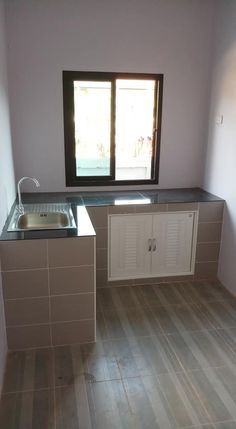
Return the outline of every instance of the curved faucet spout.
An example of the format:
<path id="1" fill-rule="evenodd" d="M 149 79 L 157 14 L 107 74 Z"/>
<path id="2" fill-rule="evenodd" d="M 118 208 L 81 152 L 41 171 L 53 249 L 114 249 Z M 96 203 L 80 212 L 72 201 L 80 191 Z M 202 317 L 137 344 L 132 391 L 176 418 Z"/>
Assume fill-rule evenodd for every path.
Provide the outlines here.
<path id="1" fill-rule="evenodd" d="M 33 181 L 35 183 L 36 187 L 40 187 L 40 185 L 39 181 L 35 178 L 30 177 L 26 176 L 24 177 L 23 177 L 19 180 L 17 185 L 18 195 L 18 208 L 20 213 L 23 214 L 24 212 L 24 207 L 22 203 L 21 194 L 20 186 L 23 181 L 28 179 L 29 180 Z"/>

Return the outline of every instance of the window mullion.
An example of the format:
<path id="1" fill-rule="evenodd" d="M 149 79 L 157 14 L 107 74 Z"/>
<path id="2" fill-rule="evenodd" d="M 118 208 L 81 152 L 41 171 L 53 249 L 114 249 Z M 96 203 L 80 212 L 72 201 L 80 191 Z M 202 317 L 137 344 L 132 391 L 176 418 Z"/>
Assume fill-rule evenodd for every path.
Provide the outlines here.
<path id="1" fill-rule="evenodd" d="M 116 119 L 116 80 L 114 77 L 111 82 L 111 150 L 110 167 L 111 177 L 114 181 L 115 179 L 115 167 L 116 163 L 115 150 L 115 139 Z"/>

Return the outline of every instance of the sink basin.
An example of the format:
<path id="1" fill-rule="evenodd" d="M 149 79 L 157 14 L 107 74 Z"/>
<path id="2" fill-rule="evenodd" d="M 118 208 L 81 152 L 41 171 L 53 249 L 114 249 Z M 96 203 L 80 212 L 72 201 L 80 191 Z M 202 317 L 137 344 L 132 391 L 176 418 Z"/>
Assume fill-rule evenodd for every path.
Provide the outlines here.
<path id="1" fill-rule="evenodd" d="M 9 232 L 16 231 L 38 230 L 57 229 L 67 229 L 76 228 L 76 226 L 70 204 L 44 204 L 32 205 L 28 205 L 24 205 L 24 214 L 19 213 L 18 206 L 16 207 L 11 220 L 8 230 Z"/>
<path id="2" fill-rule="evenodd" d="M 30 229 L 28 230 L 35 229 L 41 229 L 64 228 L 68 226 L 69 224 L 69 220 L 67 215 L 63 213 L 55 212 L 56 213 L 52 213 L 48 212 L 50 213 L 29 213 L 21 215 L 18 220 L 17 225 L 19 229 Z"/>

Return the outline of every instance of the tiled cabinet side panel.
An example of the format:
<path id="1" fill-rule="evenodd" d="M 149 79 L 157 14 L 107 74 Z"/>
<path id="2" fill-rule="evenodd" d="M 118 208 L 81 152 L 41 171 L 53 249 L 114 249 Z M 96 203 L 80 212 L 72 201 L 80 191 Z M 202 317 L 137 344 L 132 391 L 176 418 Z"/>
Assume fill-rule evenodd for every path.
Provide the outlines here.
<path id="1" fill-rule="evenodd" d="M 66 322 L 60 323 L 52 323 L 52 342 L 53 346 L 57 345 L 74 344 L 72 343 L 95 342 L 95 320 L 82 320 L 80 321 L 73 321 L 65 323 Z"/>
<path id="2" fill-rule="evenodd" d="M 7 327 L 7 337 L 9 350 L 17 350 L 31 348 L 47 347 L 51 346 L 51 330 L 49 324 L 47 325 L 37 325 L 19 326 Z"/>
<path id="3" fill-rule="evenodd" d="M 95 284 L 94 267 L 95 259 L 94 255 L 95 237 L 84 237 L 80 238 L 48 240 L 32 240 L 4 242 L 0 243 L 1 247 L 3 287 L 4 295 L 8 343 L 9 349 L 19 349 L 48 346 L 63 341 L 68 344 L 68 337 L 74 342 L 89 341 L 95 337 Z M 69 321 L 74 330 L 69 336 L 68 332 Z M 60 330 L 66 334 L 60 336 Z"/>
<path id="4" fill-rule="evenodd" d="M 64 295 L 82 293 L 94 293 L 94 284 L 95 280 L 94 271 L 94 265 L 87 265 L 89 266 L 69 267 L 49 268 L 50 296 L 59 295 Z"/>
<path id="5" fill-rule="evenodd" d="M 206 278 L 217 277 L 219 255 L 220 251 L 222 225 L 224 206 L 224 202 L 219 201 L 217 202 L 211 202 L 199 203 L 199 218 L 197 242 L 195 271 L 195 278 Z"/>
<path id="6" fill-rule="evenodd" d="M 51 323 L 52 345 L 59 345 L 95 341 L 95 277 L 94 273 L 95 255 L 95 247 L 96 241 L 94 237 L 81 237 L 83 238 L 59 240 L 49 240 L 48 244 L 49 266 L 50 292 L 50 305 Z"/>
<path id="7" fill-rule="evenodd" d="M 19 326 L 26 325 L 49 324 L 49 297 L 44 297 L 42 298 L 16 299 L 14 300 L 6 300 L 5 304 L 6 326 Z"/>
<path id="8" fill-rule="evenodd" d="M 94 264 L 94 237 L 83 237 L 79 238 L 75 238 L 57 239 L 52 239 L 48 240 L 48 259 L 49 267 L 70 267 L 77 266 L 90 265 Z"/>
<path id="9" fill-rule="evenodd" d="M 18 241 L 0 241 L 1 267 L 1 271 L 8 271 L 28 269 L 47 268 L 47 240 L 20 240 Z"/>
<path id="10" fill-rule="evenodd" d="M 6 321 L 7 336 L 9 349 L 20 349 L 34 347 L 45 347 L 51 345 L 50 323 L 49 316 L 49 306 L 47 256 L 47 240 L 20 240 L 16 241 L 1 242 L 0 246 L 2 266 L 3 289 Z"/>
<path id="11" fill-rule="evenodd" d="M 39 269 L 16 271 L 10 271 L 2 273 L 3 283 L 3 292 L 4 300 L 15 299 L 33 298 L 42 297 L 48 296 L 48 271 L 45 267 L 44 269 Z"/>

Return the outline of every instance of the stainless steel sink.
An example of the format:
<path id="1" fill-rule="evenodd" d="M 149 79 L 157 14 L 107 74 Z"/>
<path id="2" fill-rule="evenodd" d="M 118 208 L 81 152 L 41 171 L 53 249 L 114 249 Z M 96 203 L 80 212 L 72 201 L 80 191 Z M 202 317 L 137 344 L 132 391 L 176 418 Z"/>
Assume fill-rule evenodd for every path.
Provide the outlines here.
<path id="1" fill-rule="evenodd" d="M 76 228 L 76 225 L 70 204 L 39 204 L 35 205 L 27 204 L 24 207 L 24 214 L 20 213 L 18 205 L 15 209 L 11 221 L 9 225 L 8 232 L 19 231 L 39 230 L 56 229 L 69 229 Z"/>

